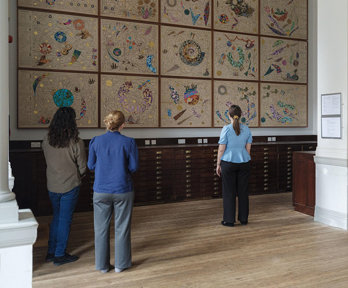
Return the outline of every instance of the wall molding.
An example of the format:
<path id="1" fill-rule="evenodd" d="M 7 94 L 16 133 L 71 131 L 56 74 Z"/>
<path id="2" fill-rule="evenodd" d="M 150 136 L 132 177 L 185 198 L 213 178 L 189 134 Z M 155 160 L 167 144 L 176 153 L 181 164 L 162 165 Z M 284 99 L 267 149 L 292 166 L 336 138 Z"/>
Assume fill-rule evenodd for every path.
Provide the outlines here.
<path id="1" fill-rule="evenodd" d="M 348 215 L 345 213 L 343 213 L 323 208 L 316 205 L 315 208 L 314 221 L 334 227 L 340 228 L 346 230 L 347 230 L 347 219 Z"/>

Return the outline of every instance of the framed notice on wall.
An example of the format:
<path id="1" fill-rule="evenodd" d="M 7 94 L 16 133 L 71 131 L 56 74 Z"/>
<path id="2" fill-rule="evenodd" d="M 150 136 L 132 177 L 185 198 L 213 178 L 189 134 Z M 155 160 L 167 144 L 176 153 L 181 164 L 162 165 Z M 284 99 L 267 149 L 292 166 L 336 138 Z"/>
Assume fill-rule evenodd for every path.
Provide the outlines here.
<path id="1" fill-rule="evenodd" d="M 322 94 L 321 97 L 321 137 L 326 138 L 341 139 L 341 93 L 333 93 L 331 94 Z"/>

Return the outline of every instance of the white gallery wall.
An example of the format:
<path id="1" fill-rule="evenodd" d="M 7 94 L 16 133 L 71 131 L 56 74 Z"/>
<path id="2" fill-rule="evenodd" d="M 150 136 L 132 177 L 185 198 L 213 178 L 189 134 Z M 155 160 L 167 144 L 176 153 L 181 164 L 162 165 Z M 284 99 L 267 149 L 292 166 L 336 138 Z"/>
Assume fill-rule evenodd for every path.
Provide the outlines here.
<path id="1" fill-rule="evenodd" d="M 316 35 L 317 31 L 316 26 L 316 10 L 317 0 L 308 0 L 308 92 L 308 128 L 253 128 L 251 129 L 254 136 L 270 135 L 274 136 L 281 135 L 317 135 L 317 78 L 317 62 Z M 10 140 L 41 140 L 46 133 L 46 129 L 17 129 L 17 125 L 16 121 L 17 117 L 17 55 L 16 38 L 17 36 L 16 1 L 10 1 L 10 33 L 13 37 L 14 41 L 10 46 L 10 123 L 11 133 Z M 218 137 L 221 130 L 220 128 L 172 128 L 168 129 L 164 128 L 140 129 L 134 128 L 122 130 L 125 135 L 136 138 L 164 138 L 187 137 Z M 104 129 L 80 129 L 80 136 L 84 139 L 89 139 L 97 135 L 104 133 Z"/>

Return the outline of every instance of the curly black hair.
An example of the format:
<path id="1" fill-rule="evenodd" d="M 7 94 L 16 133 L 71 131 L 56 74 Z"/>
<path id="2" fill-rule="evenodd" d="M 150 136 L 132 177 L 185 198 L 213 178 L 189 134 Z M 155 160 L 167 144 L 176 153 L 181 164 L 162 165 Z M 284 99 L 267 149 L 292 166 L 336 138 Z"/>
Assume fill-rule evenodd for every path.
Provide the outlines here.
<path id="1" fill-rule="evenodd" d="M 70 141 L 77 143 L 79 139 L 78 136 L 79 133 L 77 128 L 76 119 L 76 114 L 74 109 L 70 107 L 61 107 L 55 113 L 51 122 L 49 126 L 48 136 L 48 140 L 50 145 L 56 148 L 63 148 L 69 146 Z"/>

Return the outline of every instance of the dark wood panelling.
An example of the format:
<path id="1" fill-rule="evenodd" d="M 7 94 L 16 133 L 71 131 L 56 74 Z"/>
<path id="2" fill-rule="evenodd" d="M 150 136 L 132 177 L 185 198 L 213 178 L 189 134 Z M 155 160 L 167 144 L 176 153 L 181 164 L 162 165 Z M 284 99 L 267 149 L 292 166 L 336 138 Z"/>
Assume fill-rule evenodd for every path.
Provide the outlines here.
<path id="1" fill-rule="evenodd" d="M 215 174 L 218 143 L 218 137 L 208 138 L 208 144 L 194 144 L 178 145 L 178 138 L 172 138 L 156 139 L 157 145 L 149 146 L 144 145 L 144 139 L 136 139 L 139 150 L 139 170 L 133 175 L 136 205 L 152 204 L 195 199 L 205 199 L 221 197 L 222 193 L 221 179 Z M 261 136 L 256 136 L 251 151 L 251 173 L 249 189 L 250 194 L 259 194 L 292 191 L 292 151 L 301 151 L 316 150 L 316 136 L 277 136 L 277 142 L 266 142 L 269 137 Z M 10 159 L 15 179 L 14 191 L 20 208 L 31 208 L 36 215 L 50 215 L 51 207 L 48 197 L 45 172 L 46 166 L 42 149 L 30 149 L 30 141 L 12 141 L 10 145 Z M 92 200 L 94 176 L 93 172 L 88 171 L 82 183 L 77 211 L 87 211 L 92 210 Z M 197 143 L 197 138 L 190 138 L 186 143 Z M 87 148 L 90 141 L 85 140 Z"/>
<path id="2" fill-rule="evenodd" d="M 295 210 L 309 215 L 314 216 L 315 200 L 315 168 L 314 157 L 315 153 L 306 151 L 307 152 L 294 152 L 293 155 L 293 203 L 295 207 Z"/>

